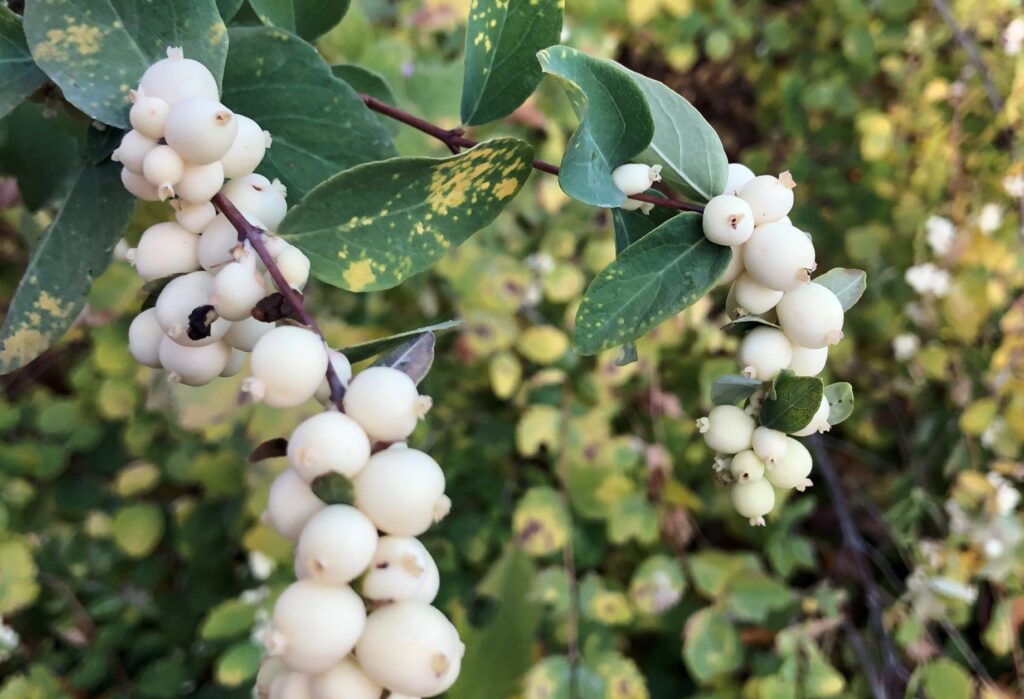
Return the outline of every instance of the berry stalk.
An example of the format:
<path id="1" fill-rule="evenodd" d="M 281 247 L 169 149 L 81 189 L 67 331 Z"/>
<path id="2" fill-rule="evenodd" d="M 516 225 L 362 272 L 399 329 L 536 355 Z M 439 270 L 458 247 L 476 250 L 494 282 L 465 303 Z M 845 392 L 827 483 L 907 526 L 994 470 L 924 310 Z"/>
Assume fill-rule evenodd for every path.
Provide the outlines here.
<path id="1" fill-rule="evenodd" d="M 299 319 L 327 343 L 313 315 L 305 307 L 302 296 L 287 282 L 262 239 L 263 230 L 249 222 L 232 202 L 221 192 L 212 197 L 212 202 L 234 227 L 238 233 L 239 241 L 248 241 L 270 275 L 277 289 Z M 327 362 L 326 378 L 330 389 L 331 402 L 340 407 L 345 393 L 345 389 L 331 362 Z"/>

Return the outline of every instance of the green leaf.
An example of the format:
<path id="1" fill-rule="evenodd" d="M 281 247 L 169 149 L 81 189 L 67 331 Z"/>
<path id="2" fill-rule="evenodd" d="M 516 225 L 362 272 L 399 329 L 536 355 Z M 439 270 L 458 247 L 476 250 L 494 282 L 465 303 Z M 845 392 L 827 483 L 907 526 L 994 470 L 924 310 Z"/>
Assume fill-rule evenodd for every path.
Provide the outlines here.
<path id="1" fill-rule="evenodd" d="M 426 333 L 438 334 L 459 328 L 464 324 L 461 318 L 447 321 L 354 345 L 339 350 L 352 364 L 380 354 L 395 347 L 416 336 Z"/>
<path id="2" fill-rule="evenodd" d="M 236 599 L 229 599 L 216 606 L 209 612 L 200 629 L 200 634 L 203 639 L 210 640 L 216 640 L 234 637 L 249 631 L 254 624 L 257 608 L 252 604 L 246 603 Z"/>
<path id="3" fill-rule="evenodd" d="M 158 60 L 165 58 L 168 47 L 183 47 L 185 57 L 202 62 L 220 82 L 228 47 L 226 27 L 214 0 L 179 0 L 141 4 L 136 0 L 105 0 L 101 2 L 81 2 L 77 0 L 49 0 L 27 2 L 24 20 L 26 37 L 35 61 L 62 90 L 64 97 L 86 114 L 102 122 L 124 128 L 128 128 L 129 90 L 135 88 L 147 67 Z"/>
<path id="4" fill-rule="evenodd" d="M 611 210 L 617 254 L 649 233 L 670 219 L 680 214 L 676 210 L 666 207 L 654 207 L 649 214 L 643 214 L 640 210 L 632 211 L 620 208 L 615 208 Z M 656 196 L 663 196 L 655 190 L 650 190 L 646 193 Z"/>
<path id="5" fill-rule="evenodd" d="M 863 270 L 842 268 L 833 268 L 821 276 L 814 278 L 814 282 L 829 289 L 836 295 L 846 312 L 859 301 L 866 289 L 866 274 Z"/>
<path id="6" fill-rule="evenodd" d="M 133 558 L 144 558 L 154 551 L 163 535 L 164 529 L 164 521 L 162 512 L 157 506 L 149 503 L 140 503 L 122 507 L 114 517 L 112 533 L 115 543 L 124 553 Z"/>
<path id="7" fill-rule="evenodd" d="M 663 165 L 662 176 L 680 187 L 686 193 L 706 202 L 724 191 L 728 176 L 728 159 L 718 135 L 713 128 L 691 103 L 663 83 L 627 69 L 623 68 L 643 91 L 653 119 L 654 133 L 649 147 L 637 158 L 641 161 Z"/>
<path id="8" fill-rule="evenodd" d="M 37 569 L 28 542 L 20 538 L 13 538 L 0 541 L 0 614 L 8 616 L 32 603 L 37 597 L 39 589 L 36 579 Z"/>
<path id="9" fill-rule="evenodd" d="M 566 194 L 585 203 L 608 208 L 620 206 L 626 199 L 625 194 L 615 186 L 611 174 L 614 168 L 628 162 L 649 145 L 654 132 L 654 124 L 643 92 L 624 70 L 613 63 L 596 59 L 569 47 L 557 45 L 539 52 L 538 57 L 543 71 L 556 77 L 565 91 L 580 122 L 579 126 L 567 145 L 558 181 Z"/>
<path id="10" fill-rule="evenodd" d="M 310 44 L 282 30 L 259 27 L 241 27 L 230 30 L 231 47 L 225 71 L 223 101 L 228 107 L 250 117 L 271 133 L 273 142 L 259 170 L 270 178 L 280 178 L 288 188 L 290 201 L 297 202 L 310 190 L 336 173 L 361 163 L 392 157 L 395 153 L 389 134 L 348 84 L 334 77 L 329 66 Z"/>
<path id="11" fill-rule="evenodd" d="M 824 389 L 824 394 L 830 405 L 830 409 L 828 419 L 829 424 L 834 426 L 844 421 L 852 414 L 854 407 L 854 395 L 852 385 L 847 382 L 841 382 L 828 385 Z"/>
<path id="12" fill-rule="evenodd" d="M 349 7 L 349 0 L 250 0 L 250 5 L 264 24 L 279 27 L 295 33 L 307 40 L 311 41 L 326 33 L 341 21 Z"/>
<path id="13" fill-rule="evenodd" d="M 250 642 L 246 641 L 235 644 L 227 649 L 217 660 L 215 672 L 215 676 L 218 683 L 227 687 L 237 687 L 254 678 L 258 671 L 263 650 Z"/>
<path id="14" fill-rule="evenodd" d="M 825 658 L 819 649 L 811 643 L 807 643 L 805 647 L 806 659 L 806 670 L 803 680 L 803 688 L 808 699 L 825 699 L 841 695 L 846 686 L 846 679 Z"/>
<path id="15" fill-rule="evenodd" d="M 760 623 L 766 621 L 771 613 L 786 606 L 792 602 L 793 594 L 787 586 L 765 574 L 751 573 L 733 577 L 728 586 L 726 601 L 727 607 L 734 617 L 741 620 Z"/>
<path id="16" fill-rule="evenodd" d="M 973 694 L 973 684 L 970 676 L 962 666 L 954 661 L 947 658 L 941 658 L 916 669 L 911 683 L 912 687 L 916 684 L 915 679 L 919 682 L 924 694 L 927 699 L 969 699 Z"/>
<path id="17" fill-rule="evenodd" d="M 769 395 L 763 403 L 760 414 L 761 425 L 789 434 L 800 430 L 807 426 L 820 406 L 825 386 L 820 378 L 796 376 L 793 371 L 786 369 L 777 376 L 773 383 L 773 395 Z"/>
<path id="18" fill-rule="evenodd" d="M 743 660 L 743 650 L 739 634 L 726 616 L 720 611 L 709 606 L 697 612 L 688 619 L 684 629 L 683 658 L 690 675 L 700 684 L 706 683 L 721 675 L 731 672 L 739 668 Z"/>
<path id="19" fill-rule="evenodd" d="M 699 214 L 688 213 L 674 217 L 629 247 L 608 266 L 598 274 L 587 290 L 577 313 L 573 337 L 574 345 L 581 354 L 590 355 L 640 337 L 655 326 L 692 304 L 708 292 L 729 262 L 731 252 L 729 248 L 711 243 L 704 237 Z"/>
<path id="20" fill-rule="evenodd" d="M 442 159 L 420 158 L 400 158 L 354 167 L 327 180 L 289 211 L 278 232 L 310 257 L 313 275 L 322 281 L 352 291 L 372 291 L 390 288 L 426 269 L 493 220 L 518 192 L 532 170 L 533 149 L 525 142 L 510 138 L 490 140 L 458 155 Z"/>
<path id="21" fill-rule="evenodd" d="M 514 111 L 536 88 L 543 76 L 536 57 L 537 52 L 558 42 L 562 27 L 564 0 L 476 0 L 471 7 L 466 31 L 465 68 L 460 117 L 465 125 L 477 125 L 500 119 Z"/>
<path id="22" fill-rule="evenodd" d="M 227 22 L 235 16 L 241 8 L 245 0 L 217 0 L 218 9 L 224 21 Z"/>
<path id="23" fill-rule="evenodd" d="M 727 375 L 715 379 L 711 389 L 711 400 L 716 405 L 734 405 L 749 397 L 761 386 L 762 382 L 742 375 Z"/>
<path id="24" fill-rule="evenodd" d="M 24 202 L 29 209 L 35 211 L 66 193 L 71 179 L 79 165 L 80 156 L 78 143 L 68 128 L 67 119 L 61 116 L 46 116 L 46 108 L 40 104 L 25 102 L 20 105 L 0 123 L 7 129 L 9 137 L 0 147 L 0 170 L 15 177 Z"/>
<path id="25" fill-rule="evenodd" d="M 36 65 L 29 51 L 26 41 L 21 18 L 4 5 L 0 5 L 0 65 L 4 66 L 0 79 L 0 118 L 6 115 L 46 81 L 46 76 Z"/>
<path id="26" fill-rule="evenodd" d="M 331 66 L 332 73 L 335 77 L 344 81 L 358 93 L 367 94 L 391 105 L 397 105 L 398 101 L 392 89 L 383 76 L 364 67 L 352 64 L 340 64 Z M 377 114 L 376 117 L 392 135 L 396 134 L 399 130 L 399 122 L 381 114 Z"/>
<path id="27" fill-rule="evenodd" d="M 373 362 L 372 366 L 394 368 L 408 375 L 418 384 L 424 379 L 429 372 L 434 360 L 436 339 L 432 332 L 423 332 L 408 340 Z"/>
<path id="28" fill-rule="evenodd" d="M 656 541 L 658 537 L 658 520 L 657 513 L 644 494 L 635 493 L 621 498 L 617 499 L 610 509 L 608 524 L 608 531 L 609 539 L 612 543 L 620 545 L 632 540 L 636 541 L 642 544 L 650 544 Z"/>
<path id="29" fill-rule="evenodd" d="M 743 335 L 759 327 L 771 327 L 780 330 L 780 326 L 765 319 L 758 316 L 743 316 L 732 321 L 722 327 L 723 332 L 735 335 Z"/>
<path id="30" fill-rule="evenodd" d="M 751 555 L 730 554 L 723 551 L 706 550 L 692 555 L 688 558 L 689 572 L 696 588 L 707 597 L 714 598 L 721 594 L 730 580 L 736 575 L 741 573 L 745 574 L 760 572 L 760 566 L 756 558 Z"/>
<path id="31" fill-rule="evenodd" d="M 92 282 L 109 264 L 114 246 L 130 218 L 135 204 L 134 198 L 121 187 L 118 165 L 109 162 L 99 165 L 86 165 L 80 170 L 70 194 L 48 230 L 35 248 L 0 331 L 0 373 L 8 373 L 25 365 L 57 341 L 76 320 Z"/>

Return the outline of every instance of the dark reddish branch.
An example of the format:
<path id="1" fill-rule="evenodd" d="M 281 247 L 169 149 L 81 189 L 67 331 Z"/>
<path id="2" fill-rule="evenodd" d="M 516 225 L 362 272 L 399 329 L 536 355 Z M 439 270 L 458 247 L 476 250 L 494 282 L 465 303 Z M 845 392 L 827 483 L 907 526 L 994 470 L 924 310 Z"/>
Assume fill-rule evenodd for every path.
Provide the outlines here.
<path id="1" fill-rule="evenodd" d="M 212 200 L 214 204 L 236 229 L 239 241 L 247 241 L 265 266 L 279 292 L 300 320 L 323 339 L 324 337 L 315 319 L 305 307 L 302 295 L 295 290 L 285 279 L 262 239 L 263 230 L 249 222 L 231 201 L 219 192 Z M 330 390 L 331 401 L 340 407 L 345 390 L 331 362 L 328 361 L 326 376 Z"/>
<path id="2" fill-rule="evenodd" d="M 480 142 L 465 137 L 463 129 L 444 129 L 430 122 L 402 110 L 367 94 L 358 93 L 369 109 L 417 129 L 441 141 L 453 153 L 458 153 L 461 148 L 472 148 Z M 629 197 L 636 200 L 683 211 L 703 212 L 704 207 L 696 204 L 644 194 L 639 194 Z M 541 160 L 533 160 L 533 168 L 557 176 L 560 171 L 558 166 Z"/>

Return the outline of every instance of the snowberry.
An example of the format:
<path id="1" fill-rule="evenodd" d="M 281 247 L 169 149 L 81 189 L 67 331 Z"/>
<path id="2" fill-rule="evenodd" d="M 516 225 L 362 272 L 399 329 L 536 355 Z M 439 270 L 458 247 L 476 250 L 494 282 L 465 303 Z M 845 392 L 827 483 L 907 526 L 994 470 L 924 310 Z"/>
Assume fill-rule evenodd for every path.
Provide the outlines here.
<path id="1" fill-rule="evenodd" d="M 164 337 L 164 332 L 156 317 L 156 312 L 154 308 L 150 308 L 137 315 L 133 320 L 128 330 L 129 350 L 132 355 L 139 363 L 152 368 L 161 368 L 159 357 L 159 350 L 160 344 Z"/>
<path id="2" fill-rule="evenodd" d="M 298 672 L 284 672 L 272 681 L 267 699 L 308 699 L 312 698 L 310 678 L 305 674 Z"/>
<path id="3" fill-rule="evenodd" d="M 734 508 L 742 517 L 747 518 L 752 526 L 765 526 L 764 516 L 771 512 L 775 503 L 775 493 L 771 483 L 768 479 L 762 478 L 748 482 L 735 484 L 732 488 L 731 497 Z"/>
<path id="4" fill-rule="evenodd" d="M 738 195 L 742 188 L 755 178 L 755 173 L 748 167 L 740 163 L 729 163 L 728 168 L 728 176 L 726 186 L 722 194 L 731 195 Z"/>
<path id="5" fill-rule="evenodd" d="M 346 413 L 360 424 L 372 439 L 385 442 L 394 442 L 403 440 L 410 435 L 415 428 L 418 420 L 426 414 L 432 403 L 429 397 L 419 395 L 415 382 L 406 374 L 396 369 L 385 367 L 371 367 L 356 375 L 351 381 L 344 398 L 344 408 Z"/>
<path id="6" fill-rule="evenodd" d="M 275 324 L 260 321 L 252 317 L 234 323 L 222 339 L 232 347 L 244 352 L 251 352 L 260 338 L 275 328 Z"/>
<path id="7" fill-rule="evenodd" d="M 260 235 L 267 250 L 275 260 L 281 253 L 293 246 L 285 240 L 279 236 L 265 233 Z"/>
<path id="8" fill-rule="evenodd" d="M 158 320 L 168 336 L 178 343 L 187 346 L 201 346 L 211 344 L 221 339 L 231 327 L 230 321 L 217 317 L 209 326 L 209 336 L 193 340 L 188 334 L 190 325 L 195 319 L 195 313 L 199 307 L 209 306 L 209 299 L 213 289 L 213 275 L 204 271 L 197 271 L 174 278 L 161 290 L 155 305 Z"/>
<path id="9" fill-rule="evenodd" d="M 789 365 L 792 357 L 792 345 L 783 332 L 775 328 L 765 326 L 754 329 L 743 338 L 738 351 L 738 359 L 744 376 L 762 381 L 770 381 L 783 369 Z"/>
<path id="10" fill-rule="evenodd" d="M 181 226 L 192 233 L 199 234 L 213 221 L 217 214 L 216 209 L 210 201 L 204 201 L 196 203 L 189 203 L 179 199 L 171 202 L 172 207 L 176 210 L 176 220 Z"/>
<path id="11" fill-rule="evenodd" d="M 794 198 L 793 189 L 797 185 L 788 171 L 780 174 L 778 178 L 768 175 L 758 176 L 746 183 L 739 191 L 739 197 L 747 201 L 752 209 L 755 225 L 776 221 L 788 215 L 793 206 Z"/>
<path id="12" fill-rule="evenodd" d="M 821 432 L 825 432 L 831 430 L 831 425 L 827 422 L 831 407 L 827 398 L 823 396 L 817 410 L 806 427 L 793 433 L 793 435 L 802 437 Z"/>
<path id="13" fill-rule="evenodd" d="M 765 313 L 775 307 L 782 297 L 784 292 L 767 287 L 753 279 L 750 275 L 745 272 L 740 274 L 733 286 L 733 299 L 737 307 L 737 311 L 742 310 L 744 315 L 759 315 Z"/>
<path id="14" fill-rule="evenodd" d="M 158 145 L 147 154 L 143 162 L 143 174 L 147 181 L 157 187 L 158 194 L 163 201 L 172 198 L 175 194 L 174 186 L 180 181 L 184 174 L 185 163 L 174 149 L 165 145 Z"/>
<path id="15" fill-rule="evenodd" d="M 656 182 L 661 181 L 661 165 L 652 166 L 639 163 L 631 163 L 619 166 L 613 170 L 612 177 L 614 184 L 627 196 L 644 193 Z"/>
<path id="16" fill-rule="evenodd" d="M 701 418 L 697 421 L 698 430 L 704 437 L 706 444 L 714 451 L 726 454 L 734 454 L 751 448 L 752 438 L 755 427 L 755 423 L 752 417 L 736 406 L 728 405 L 720 405 L 712 409 L 707 417 Z"/>
<path id="17" fill-rule="evenodd" d="M 343 585 L 349 583 L 365 571 L 373 558 L 378 540 L 377 530 L 368 518 L 356 508 L 346 505 L 337 504 L 328 506 L 316 514 L 307 522 L 300 535 L 296 550 L 296 556 L 311 579 L 332 585 Z"/>
<path id="18" fill-rule="evenodd" d="M 627 198 L 619 207 L 620 208 L 627 211 L 633 211 L 640 210 L 644 215 L 648 215 L 654 207 L 654 203 L 632 199 Z"/>
<path id="19" fill-rule="evenodd" d="M 788 447 L 788 438 L 785 433 L 762 426 L 758 426 L 754 432 L 752 442 L 753 451 L 761 460 L 771 465 L 784 456 Z"/>
<path id="20" fill-rule="evenodd" d="M 290 668 L 307 673 L 318 673 L 328 669 L 350 653 L 363 631 L 366 620 L 366 615 L 362 600 L 349 586 L 330 586 L 311 580 L 299 580 L 289 586 L 279 597 L 274 607 L 271 625 L 266 641 L 268 651 L 283 658 Z"/>
<path id="21" fill-rule="evenodd" d="M 362 593 L 365 599 L 377 602 L 392 602 L 413 601 L 429 604 L 434 600 L 439 590 L 439 573 L 435 562 L 421 542 L 413 537 L 383 536 L 379 542 L 368 571 L 362 580 Z"/>
<path id="22" fill-rule="evenodd" d="M 129 253 L 129 258 L 141 278 L 146 281 L 195 271 L 199 268 L 198 255 L 199 237 L 173 222 L 164 222 L 153 225 L 144 232 L 139 241 L 138 247 Z"/>
<path id="23" fill-rule="evenodd" d="M 329 350 L 329 363 L 343 386 L 347 386 L 351 380 L 352 374 L 352 368 L 350 362 L 344 354 L 334 350 Z M 327 404 L 330 400 L 330 387 L 326 377 L 322 380 L 316 392 L 315 396 L 318 401 L 323 404 Z"/>
<path id="24" fill-rule="evenodd" d="M 260 225 L 268 230 L 276 229 L 287 213 L 286 190 L 279 180 L 270 181 L 265 177 L 256 173 L 230 180 L 223 188 L 222 192 L 253 225 Z"/>
<path id="25" fill-rule="evenodd" d="M 111 160 L 120 163 L 131 172 L 137 175 L 143 175 L 143 166 L 145 158 L 158 144 L 156 140 L 148 137 L 136 130 L 130 130 L 124 135 L 120 144 L 111 154 Z"/>
<path id="26" fill-rule="evenodd" d="M 828 346 L 815 349 L 804 348 L 797 345 L 793 345 L 793 356 L 788 368 L 794 371 L 797 376 L 816 376 L 823 370 L 826 364 L 828 355 Z"/>
<path id="27" fill-rule="evenodd" d="M 261 400 L 274 407 L 294 407 L 312 398 L 327 368 L 327 351 L 320 337 L 307 329 L 290 326 L 282 326 L 274 329 L 259 339 L 252 351 L 251 365 L 252 377 L 246 381 L 246 389 L 256 400 Z"/>
<path id="28" fill-rule="evenodd" d="M 400 602 L 383 607 L 373 612 L 367 619 L 364 632 L 357 645 L 356 652 L 360 664 L 367 675 L 388 689 L 419 697 L 431 697 L 446 691 L 457 679 L 465 647 L 460 640 L 456 629 L 440 611 L 428 605 L 414 602 Z"/>
<path id="29" fill-rule="evenodd" d="M 172 106 L 165 122 L 165 142 L 180 154 L 182 158 L 190 164 L 205 165 L 218 161 L 229 151 L 239 130 L 238 122 L 233 113 L 215 98 L 203 97 L 192 97 L 181 100 Z"/>
<path id="30" fill-rule="evenodd" d="M 271 141 L 269 132 L 265 131 L 254 121 L 248 117 L 241 115 L 235 115 L 238 125 L 237 135 L 229 150 L 221 159 L 226 178 L 236 178 L 245 176 L 253 172 L 263 159 L 266 149 L 270 147 Z"/>
<path id="31" fill-rule="evenodd" d="M 163 100 L 158 97 L 147 96 L 141 88 L 129 91 L 129 96 L 133 104 L 129 113 L 129 120 L 133 128 L 145 136 L 158 140 L 164 136 L 164 125 L 170 106 Z"/>
<path id="32" fill-rule="evenodd" d="M 749 204 L 744 200 L 732 195 L 723 194 L 712 198 L 707 204 L 703 213 L 702 224 L 704 233 L 708 240 L 715 244 L 732 246 L 745 243 L 750 237 L 754 229 L 754 219 Z"/>
<path id="33" fill-rule="evenodd" d="M 290 245 L 277 255 L 275 261 L 281 273 L 290 286 L 298 290 L 302 290 L 308 280 L 310 269 L 310 261 L 306 255 L 296 247 Z"/>
<path id="34" fill-rule="evenodd" d="M 367 676 L 355 661 L 351 657 L 347 657 L 327 670 L 312 679 L 312 699 L 380 699 L 384 694 L 383 688 Z M 387 699 L 393 699 L 394 694 L 390 694 Z"/>
<path id="35" fill-rule="evenodd" d="M 745 483 L 757 480 L 764 476 L 765 468 L 765 464 L 756 454 L 753 450 L 746 450 L 737 454 L 731 459 L 730 466 L 730 471 L 735 480 L 740 483 Z"/>
<path id="36" fill-rule="evenodd" d="M 205 165 L 191 164 L 186 166 L 182 178 L 176 186 L 175 191 L 177 195 L 189 203 L 197 204 L 207 202 L 215 196 L 222 186 L 224 181 L 223 169 L 219 161 Z"/>
<path id="37" fill-rule="evenodd" d="M 159 201 L 160 197 L 156 187 L 152 185 L 141 175 L 132 172 L 126 168 L 122 168 L 121 175 L 121 181 L 126 190 L 134 196 L 145 201 Z"/>
<path id="38" fill-rule="evenodd" d="M 780 326 L 794 344 L 810 349 L 819 349 L 838 343 L 843 337 L 844 312 L 841 303 L 832 291 L 818 283 L 808 283 L 786 293 L 776 308 Z"/>
<path id="39" fill-rule="evenodd" d="M 255 269 L 255 261 L 251 256 L 242 261 L 229 263 L 221 268 L 215 275 L 210 301 L 219 315 L 227 320 L 236 321 L 249 317 L 254 306 L 266 296 L 267 291 L 263 278 Z"/>
<path id="40" fill-rule="evenodd" d="M 240 246 L 237 230 L 223 214 L 218 214 L 203 230 L 198 243 L 198 259 L 201 266 L 208 271 L 212 271 L 225 264 L 235 259 L 235 252 Z"/>
<path id="41" fill-rule="evenodd" d="M 167 49 L 167 58 L 152 64 L 145 72 L 140 81 L 140 92 L 148 96 L 159 98 L 172 106 L 182 99 L 199 96 L 216 99 L 220 93 L 216 80 L 204 65 L 194 60 L 185 58 L 180 47 Z"/>
<path id="42" fill-rule="evenodd" d="M 224 377 L 231 377 L 237 375 L 243 367 L 247 357 L 247 353 L 231 347 L 228 363 L 222 371 L 219 376 Z"/>
<path id="43" fill-rule="evenodd" d="M 323 509 L 325 505 L 313 492 L 308 484 L 292 469 L 287 469 L 276 477 L 270 488 L 265 518 L 266 522 L 282 536 L 289 539 L 297 539 L 305 525 L 312 516 Z"/>
<path id="44" fill-rule="evenodd" d="M 370 457 L 371 447 L 369 439 L 361 427 L 350 417 L 337 411 L 332 410 L 320 413 L 301 422 L 291 434 L 287 450 L 289 463 L 308 483 L 327 473 L 337 473 L 352 478 L 365 467 Z"/>
<path id="45" fill-rule="evenodd" d="M 200 346 L 182 346 L 166 335 L 161 341 L 159 348 L 159 357 L 161 365 L 169 372 L 171 380 L 191 386 L 202 386 L 217 378 L 225 368 L 230 358 L 230 349 L 222 341 Z"/>
<path id="46" fill-rule="evenodd" d="M 766 473 L 767 480 L 775 487 L 782 489 L 789 489 L 794 488 L 801 491 L 813 484 L 808 477 L 812 469 L 812 459 L 810 453 L 802 443 L 790 437 L 787 441 L 787 448 L 785 454 L 776 460 L 774 464 L 769 467 Z"/>
<path id="47" fill-rule="evenodd" d="M 387 534 L 402 536 L 418 536 L 427 530 L 432 523 L 443 518 L 450 509 L 450 500 L 444 495 L 445 483 L 444 474 L 436 461 L 423 452 L 398 443 L 372 456 L 367 464 L 355 477 L 355 503 L 379 529 Z"/>
<path id="48" fill-rule="evenodd" d="M 744 248 L 744 264 L 746 272 L 759 283 L 772 289 L 783 291 L 790 291 L 810 280 L 810 274 L 816 267 L 814 246 L 806 234 L 785 221 L 778 221 L 757 226 Z"/>
<path id="49" fill-rule="evenodd" d="M 732 254 L 729 264 L 716 283 L 716 288 L 733 282 L 743 273 L 743 259 L 742 246 L 737 245 L 731 247 Z"/>
<path id="50" fill-rule="evenodd" d="M 258 699 L 269 699 L 272 683 L 279 677 L 289 672 L 287 665 L 277 656 L 266 656 L 261 660 L 255 683 L 255 688 Z"/>

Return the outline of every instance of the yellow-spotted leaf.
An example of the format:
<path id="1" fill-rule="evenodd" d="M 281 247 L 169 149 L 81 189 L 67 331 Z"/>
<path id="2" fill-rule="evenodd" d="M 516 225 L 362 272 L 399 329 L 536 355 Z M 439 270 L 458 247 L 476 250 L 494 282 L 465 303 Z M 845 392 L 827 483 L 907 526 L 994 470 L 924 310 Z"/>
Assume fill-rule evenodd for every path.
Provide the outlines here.
<path id="1" fill-rule="evenodd" d="M 372 291 L 390 288 L 435 264 L 441 257 L 492 221 L 519 191 L 532 169 L 533 149 L 529 144 L 511 137 L 489 141 L 458 155 L 442 159 L 420 158 L 399 158 L 357 166 L 340 173 L 320 184 L 289 212 L 279 229 L 282 236 L 305 252 L 312 262 L 312 274 L 322 281 L 352 291 Z"/>
<path id="2" fill-rule="evenodd" d="M 514 352 L 504 351 L 492 356 L 489 366 L 489 376 L 495 396 L 501 399 L 506 399 L 512 396 L 520 384 L 522 376 L 522 366 Z"/>
<path id="3" fill-rule="evenodd" d="M 544 405 L 533 405 L 526 409 L 520 418 L 516 432 L 516 443 L 518 451 L 525 456 L 535 456 L 543 447 L 552 452 L 559 450 L 561 446 L 562 415 L 560 410 L 554 406 Z"/>
<path id="4" fill-rule="evenodd" d="M 533 556 L 545 556 L 559 551 L 568 540 L 570 523 L 567 511 L 559 493 L 553 489 L 545 487 L 534 487 L 520 500 L 513 515 L 513 531 L 516 542 L 527 553 Z"/>
<path id="5" fill-rule="evenodd" d="M 534 326 L 524 331 L 517 341 L 517 348 L 521 354 L 531 361 L 543 365 L 550 364 L 561 358 L 569 348 L 569 340 L 564 332 L 553 326 Z"/>

